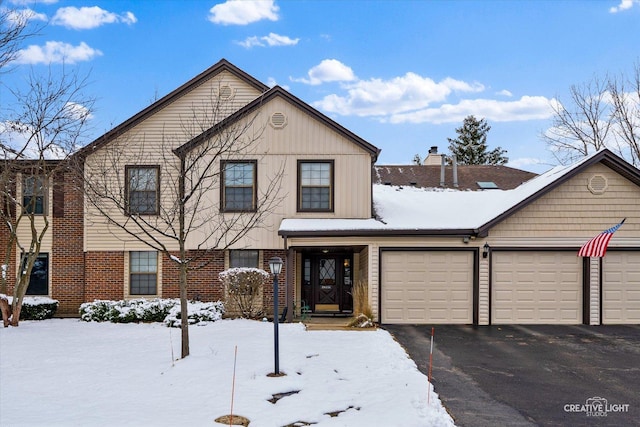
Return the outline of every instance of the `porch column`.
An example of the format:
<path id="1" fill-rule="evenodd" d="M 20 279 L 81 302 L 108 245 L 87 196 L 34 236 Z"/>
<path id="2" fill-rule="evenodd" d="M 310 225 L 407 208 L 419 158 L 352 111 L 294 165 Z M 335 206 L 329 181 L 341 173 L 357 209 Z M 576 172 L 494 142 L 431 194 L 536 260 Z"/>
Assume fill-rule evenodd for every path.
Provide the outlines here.
<path id="1" fill-rule="evenodd" d="M 294 250 L 292 248 L 288 248 L 286 255 L 286 276 L 285 280 L 286 284 L 286 302 L 287 310 L 286 321 L 289 323 L 293 321 L 294 313 L 294 298 L 295 278 L 294 274 L 295 258 Z"/>

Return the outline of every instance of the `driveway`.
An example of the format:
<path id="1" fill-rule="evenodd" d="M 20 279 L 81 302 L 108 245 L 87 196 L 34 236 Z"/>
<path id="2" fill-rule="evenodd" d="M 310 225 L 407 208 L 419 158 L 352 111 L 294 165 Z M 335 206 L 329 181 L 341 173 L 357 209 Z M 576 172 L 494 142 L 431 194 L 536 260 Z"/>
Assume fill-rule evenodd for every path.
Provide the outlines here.
<path id="1" fill-rule="evenodd" d="M 539 326 L 471 326 L 435 325 L 432 379 L 435 390 L 458 426 L 521 426 L 640 425 L 640 326 Z M 395 325 L 383 325 L 405 348 L 423 373 L 428 373 L 431 326 Z"/>

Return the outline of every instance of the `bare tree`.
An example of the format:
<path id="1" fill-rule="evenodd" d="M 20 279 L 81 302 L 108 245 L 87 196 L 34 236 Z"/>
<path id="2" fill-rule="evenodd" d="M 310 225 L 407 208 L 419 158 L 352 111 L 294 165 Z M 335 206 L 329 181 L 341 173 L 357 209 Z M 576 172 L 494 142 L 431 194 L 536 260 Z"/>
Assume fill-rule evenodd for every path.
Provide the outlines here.
<path id="1" fill-rule="evenodd" d="M 572 162 L 603 148 L 609 148 L 636 166 L 640 165 L 640 65 L 636 63 L 632 79 L 624 76 L 600 78 L 596 76 L 584 84 L 571 86 L 569 103 L 558 102 L 552 106 L 554 114 L 552 125 L 542 136 L 550 150 L 560 163 Z"/>
<path id="2" fill-rule="evenodd" d="M 2 156 L 2 167 L 0 171 L 0 199 L 2 203 L 0 218 L 6 234 L 2 275 L 0 279 L 0 293 L 7 293 L 11 261 L 15 255 L 20 261 L 15 275 L 11 319 L 4 318 L 5 327 L 9 322 L 17 327 L 23 300 L 28 288 L 33 267 L 40 253 L 42 242 L 49 229 L 49 217 L 52 203 L 48 200 L 49 191 L 57 175 L 64 170 L 66 158 L 76 149 L 83 134 L 93 105 L 93 100 L 83 94 L 87 81 L 63 70 L 59 76 L 50 69 L 48 75 L 42 76 L 32 73 L 28 75 L 26 90 L 11 89 L 12 101 L 9 106 L 1 110 L 0 135 L 0 145 Z"/>
<path id="3" fill-rule="evenodd" d="M 34 16 L 34 12 L 28 9 L 18 11 L 10 8 L 0 7 L 0 74 L 7 72 L 7 66 L 18 58 L 21 47 L 26 40 L 39 34 L 39 32 L 43 27 L 43 25 L 30 25 L 30 22 Z"/>
<path id="4" fill-rule="evenodd" d="M 631 77 L 626 79 L 624 75 L 609 78 L 609 90 L 613 107 L 613 115 L 612 120 L 615 126 L 614 130 L 617 148 L 618 152 L 636 166 L 640 167 L 640 62 L 637 62 L 634 67 L 633 73 Z"/>
<path id="5" fill-rule="evenodd" d="M 234 180 L 255 183 L 256 168 L 242 166 L 260 163 L 265 153 L 257 150 L 265 125 L 260 123 L 260 113 L 232 115 L 235 109 L 229 101 L 221 100 L 213 90 L 210 99 L 199 105 L 193 105 L 190 112 L 180 119 L 179 131 L 164 129 L 159 143 L 151 142 L 145 134 L 128 134 L 103 145 L 84 161 L 85 198 L 95 212 L 94 221 L 104 221 L 117 233 L 121 233 L 170 259 L 176 265 L 179 272 L 179 291 L 181 306 L 182 358 L 189 356 L 188 312 L 187 314 L 189 273 L 207 265 L 214 250 L 223 250 L 237 243 L 253 229 L 264 226 L 264 220 L 281 202 L 280 185 L 284 171 L 284 164 L 271 176 L 261 180 L 256 195 L 236 206 L 215 204 L 211 201 L 226 190 L 221 187 L 225 172 L 232 174 Z M 147 172 L 137 175 L 123 170 L 133 155 L 136 165 L 155 165 Z"/>

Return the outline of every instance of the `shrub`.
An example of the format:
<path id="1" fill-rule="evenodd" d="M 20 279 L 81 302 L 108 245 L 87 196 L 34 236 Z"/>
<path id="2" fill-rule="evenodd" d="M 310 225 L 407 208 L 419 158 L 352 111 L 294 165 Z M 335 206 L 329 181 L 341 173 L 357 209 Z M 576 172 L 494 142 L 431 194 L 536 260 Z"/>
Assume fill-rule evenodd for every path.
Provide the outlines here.
<path id="1" fill-rule="evenodd" d="M 225 289 L 225 298 L 230 311 L 236 312 L 242 317 L 250 319 L 256 319 L 264 317 L 263 294 L 264 283 L 270 278 L 270 274 L 261 269 L 253 268 L 232 268 L 219 273 L 219 278 L 224 285 Z"/>
<path id="2" fill-rule="evenodd" d="M 162 322 L 169 326 L 180 326 L 180 303 L 178 299 L 156 299 L 149 300 L 138 299 L 114 301 L 104 300 L 97 300 L 91 303 L 83 303 L 80 307 L 81 319 L 88 322 L 92 321 L 101 322 L 108 321 L 114 323 L 149 322 Z M 199 323 L 206 320 L 211 321 L 219 320 L 224 312 L 224 305 L 219 301 L 214 303 L 188 302 L 189 324 Z"/>
<path id="3" fill-rule="evenodd" d="M 202 302 L 190 302 L 188 306 L 188 323 L 190 324 L 205 323 L 209 321 L 216 321 L 221 319 L 225 309 L 223 303 L 219 301 L 215 302 L 210 302 L 206 303 Z M 171 308 L 169 313 L 164 320 L 164 324 L 170 327 L 181 327 L 181 312 L 180 305 L 178 304 Z"/>
<path id="4" fill-rule="evenodd" d="M 20 311 L 20 320 L 40 320 L 49 319 L 53 317 L 58 307 L 58 301 L 47 297 L 24 297 L 22 307 Z"/>

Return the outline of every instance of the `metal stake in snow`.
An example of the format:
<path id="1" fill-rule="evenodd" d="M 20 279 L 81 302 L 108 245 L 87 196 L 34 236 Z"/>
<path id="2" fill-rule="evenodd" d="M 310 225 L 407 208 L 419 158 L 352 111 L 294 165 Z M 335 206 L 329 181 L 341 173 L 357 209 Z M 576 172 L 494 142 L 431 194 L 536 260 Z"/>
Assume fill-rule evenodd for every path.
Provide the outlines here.
<path id="1" fill-rule="evenodd" d="M 236 367 L 237 351 L 237 345 L 235 346 L 234 359 L 234 365 L 233 369 L 232 386 L 231 404 L 229 420 L 229 425 L 232 426 L 233 424 L 233 408 L 234 402 L 235 380 Z"/>
<path id="2" fill-rule="evenodd" d="M 430 353 L 429 358 L 428 379 L 429 386 L 428 395 L 428 404 L 430 404 L 431 386 L 432 363 L 433 346 L 434 336 L 434 327 L 432 327 L 431 334 Z"/>

